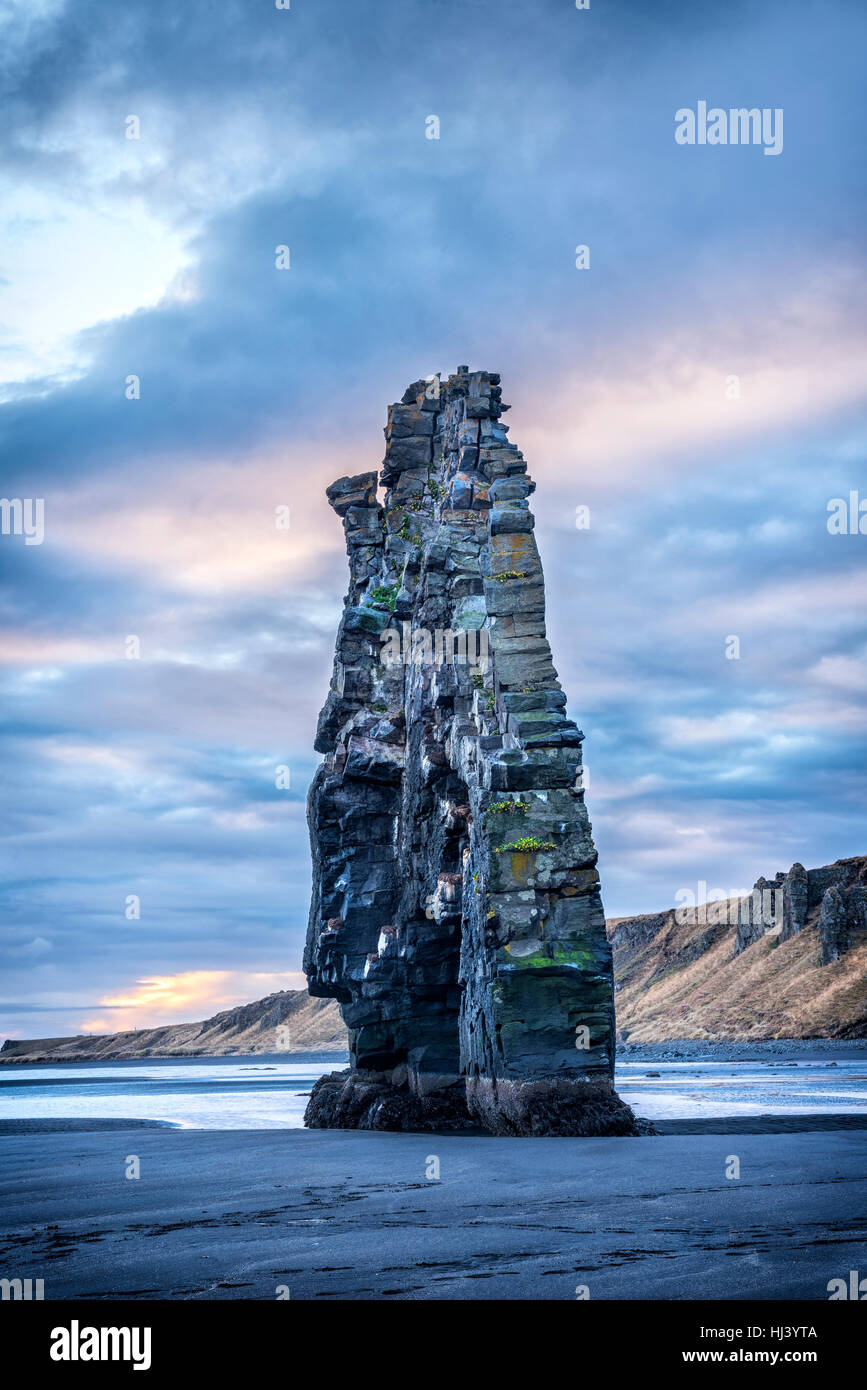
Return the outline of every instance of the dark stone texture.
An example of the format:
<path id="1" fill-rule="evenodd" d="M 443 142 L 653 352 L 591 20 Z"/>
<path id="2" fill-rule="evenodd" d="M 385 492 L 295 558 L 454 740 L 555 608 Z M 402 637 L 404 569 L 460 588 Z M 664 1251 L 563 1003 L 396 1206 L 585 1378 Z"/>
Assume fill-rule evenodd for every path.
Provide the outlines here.
<path id="1" fill-rule="evenodd" d="M 786 876 L 783 886 L 783 918 L 781 938 L 786 940 L 797 934 L 804 926 L 807 914 L 809 897 L 808 876 L 804 866 L 796 862 L 791 868 Z"/>
<path id="2" fill-rule="evenodd" d="M 307 798 L 315 876 L 304 965 L 312 995 L 337 998 L 350 1034 L 350 1072 L 322 1078 L 311 1095 L 306 1120 L 313 1127 L 432 1130 L 483 1126 L 495 1134 L 635 1134 L 635 1119 L 613 1090 L 614 1036 L 612 969 L 591 832 L 580 783 L 582 733 L 568 717 L 545 635 L 544 582 L 526 497 L 534 490 L 524 461 L 501 423 L 499 378 L 463 369 L 454 377 L 415 383 L 389 411 L 380 505 L 369 473 L 337 481 L 327 493 L 345 526 L 351 583 L 338 635 L 332 686 L 320 719 L 315 748 L 326 755 Z"/>
<path id="3" fill-rule="evenodd" d="M 467 1111 L 464 1082 L 460 1078 L 450 1086 L 434 1087 L 428 1095 L 411 1090 L 408 1081 L 391 1073 L 355 1070 L 329 1073 L 315 1083 L 305 1114 L 305 1123 L 310 1128 L 332 1128 L 401 1131 L 467 1130 L 475 1126 Z"/>
<path id="4" fill-rule="evenodd" d="M 771 882 L 762 876 L 754 883 L 752 897 L 740 905 L 734 951 L 735 958 L 751 945 L 762 938 L 772 928 L 781 929 L 782 921 L 777 919 L 776 910 L 782 896 L 786 876 L 779 872 Z"/>
<path id="5" fill-rule="evenodd" d="M 829 964 L 837 960 L 850 949 L 855 938 L 862 937 L 867 925 L 867 888 L 863 881 L 848 886 L 830 885 L 823 893 L 817 925 L 820 942 L 820 965 Z"/>

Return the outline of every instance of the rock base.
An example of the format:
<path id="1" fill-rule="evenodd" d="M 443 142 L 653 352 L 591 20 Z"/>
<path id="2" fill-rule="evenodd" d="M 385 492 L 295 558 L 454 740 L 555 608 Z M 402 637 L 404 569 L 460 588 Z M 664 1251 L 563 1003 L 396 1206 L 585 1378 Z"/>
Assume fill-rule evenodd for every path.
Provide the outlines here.
<path id="1" fill-rule="evenodd" d="M 635 1136 L 641 1132 L 633 1111 L 620 1098 L 608 1080 L 574 1081 L 566 1079 L 527 1081 L 486 1078 L 478 1077 L 467 1080 L 467 1098 L 470 1112 L 485 1129 L 496 1135 L 525 1136 Z"/>
<path id="2" fill-rule="evenodd" d="M 326 1074 L 315 1083 L 303 1118 L 307 1127 L 396 1131 L 464 1131 L 481 1128 L 499 1136 L 633 1136 L 642 1132 L 636 1117 L 607 1081 L 516 1081 L 481 1078 L 461 1079 L 421 1092 L 411 1087 L 404 1075 L 396 1083 L 392 1073 L 345 1071 Z"/>
<path id="3" fill-rule="evenodd" d="M 464 1131 L 478 1128 L 467 1107 L 464 1079 L 460 1078 L 449 1084 L 420 1093 L 410 1087 L 407 1080 L 395 1084 L 390 1073 L 366 1071 L 344 1071 L 325 1074 L 315 1083 L 303 1119 L 307 1127 L 399 1131 Z"/>

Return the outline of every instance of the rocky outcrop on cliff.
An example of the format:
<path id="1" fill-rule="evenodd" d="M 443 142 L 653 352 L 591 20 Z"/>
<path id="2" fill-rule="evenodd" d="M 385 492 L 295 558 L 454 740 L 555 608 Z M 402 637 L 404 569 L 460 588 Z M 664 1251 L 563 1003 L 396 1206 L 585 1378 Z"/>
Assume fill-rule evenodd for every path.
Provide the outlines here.
<path id="1" fill-rule="evenodd" d="M 831 884 L 823 891 L 817 923 L 817 931 L 820 941 L 820 964 L 826 965 L 841 959 L 864 934 L 867 924 L 867 885 L 863 882 L 856 884 Z"/>
<path id="2" fill-rule="evenodd" d="M 0 1050 L 0 1063 L 81 1061 L 171 1057 L 231 1056 L 255 1054 L 321 1052 L 343 1053 L 347 1048 L 347 1035 L 334 1002 L 322 999 L 311 999 L 306 991 L 281 991 L 258 1001 L 226 1010 L 207 1020 L 111 1034 L 88 1034 L 69 1037 L 25 1040 L 8 1039 Z"/>
<path id="3" fill-rule="evenodd" d="M 821 941 L 821 964 L 827 964 L 843 955 L 864 924 L 867 907 L 867 865 L 863 858 L 856 857 L 808 871 L 798 862 L 786 873 L 778 872 L 772 882 L 761 876 L 754 886 L 752 894 L 739 901 L 734 911 L 727 905 L 725 911 L 728 920 L 737 920 L 734 952 L 736 956 L 767 934 L 777 934 L 783 942 L 792 939 L 809 924 L 816 925 Z"/>
<path id="4" fill-rule="evenodd" d="M 614 1033 L 612 975 L 594 849 L 580 781 L 582 734 L 568 716 L 545 633 L 544 583 L 528 500 L 534 488 L 521 453 L 507 438 L 498 375 L 459 368 L 452 377 L 415 382 L 388 412 L 383 472 L 340 478 L 326 492 L 345 529 L 351 581 L 338 634 L 331 687 L 320 717 L 315 746 L 325 757 L 311 784 L 308 809 L 314 869 L 305 965 L 311 994 L 337 999 L 349 1030 L 351 1070 L 317 1082 L 306 1116 L 308 1125 L 423 1129 L 481 1124 L 497 1134 L 632 1132 L 634 1118 L 613 1092 Z"/>
<path id="5" fill-rule="evenodd" d="M 807 871 L 801 863 L 794 863 L 785 877 L 783 887 L 783 915 L 781 933 L 781 940 L 789 940 L 801 930 L 806 922 L 809 900 L 809 887 Z"/>
<path id="6" fill-rule="evenodd" d="M 759 878 L 751 895 L 608 922 L 607 931 L 613 947 L 618 1039 L 632 1043 L 653 1043 L 678 1039 L 858 1038 L 867 1036 L 867 857 L 856 857 L 808 871 L 800 863 L 771 879 Z"/>

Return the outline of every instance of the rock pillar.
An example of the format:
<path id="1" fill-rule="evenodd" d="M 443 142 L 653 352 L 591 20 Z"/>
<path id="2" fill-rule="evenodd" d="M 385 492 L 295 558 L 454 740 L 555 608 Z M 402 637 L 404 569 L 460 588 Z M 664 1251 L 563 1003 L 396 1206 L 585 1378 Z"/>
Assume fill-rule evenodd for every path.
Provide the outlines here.
<path id="1" fill-rule="evenodd" d="M 351 582 L 338 634 L 334 672 L 314 745 L 326 756 L 311 785 L 308 808 L 315 877 L 304 966 L 312 994 L 337 998 L 350 1033 L 351 1068 L 317 1082 L 305 1118 L 310 1126 L 423 1129 L 481 1126 L 502 1135 L 634 1133 L 634 1117 L 613 1091 L 614 1031 L 611 949 L 606 937 L 596 855 L 582 787 L 581 733 L 567 713 L 545 632 L 544 582 L 528 499 L 534 489 L 521 452 L 508 440 L 498 375 L 459 368 L 452 377 L 414 383 L 388 413 L 383 471 L 338 479 L 327 494 L 345 529 Z"/>

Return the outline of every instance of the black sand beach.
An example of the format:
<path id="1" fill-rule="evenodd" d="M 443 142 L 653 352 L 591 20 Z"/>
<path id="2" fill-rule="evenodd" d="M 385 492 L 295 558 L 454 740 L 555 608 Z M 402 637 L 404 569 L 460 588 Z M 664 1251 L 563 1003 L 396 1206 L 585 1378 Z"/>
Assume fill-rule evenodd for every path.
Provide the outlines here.
<path id="1" fill-rule="evenodd" d="M 292 1299 L 575 1299 L 577 1285 L 586 1285 L 592 1299 L 828 1299 L 827 1282 L 867 1263 L 867 1134 L 844 1128 L 814 1132 L 668 1135 L 635 1139 L 527 1139 L 304 1131 L 183 1131 L 131 1128 L 9 1135 L 3 1139 L 4 1270 L 45 1281 L 45 1299 L 274 1299 L 283 1285 Z M 140 1158 L 141 1178 L 125 1179 L 125 1163 L 133 1153 Z M 726 1179 L 726 1165 L 733 1154 L 740 1160 L 740 1179 Z M 428 1180 L 431 1155 L 439 1159 L 440 1181 Z"/>

